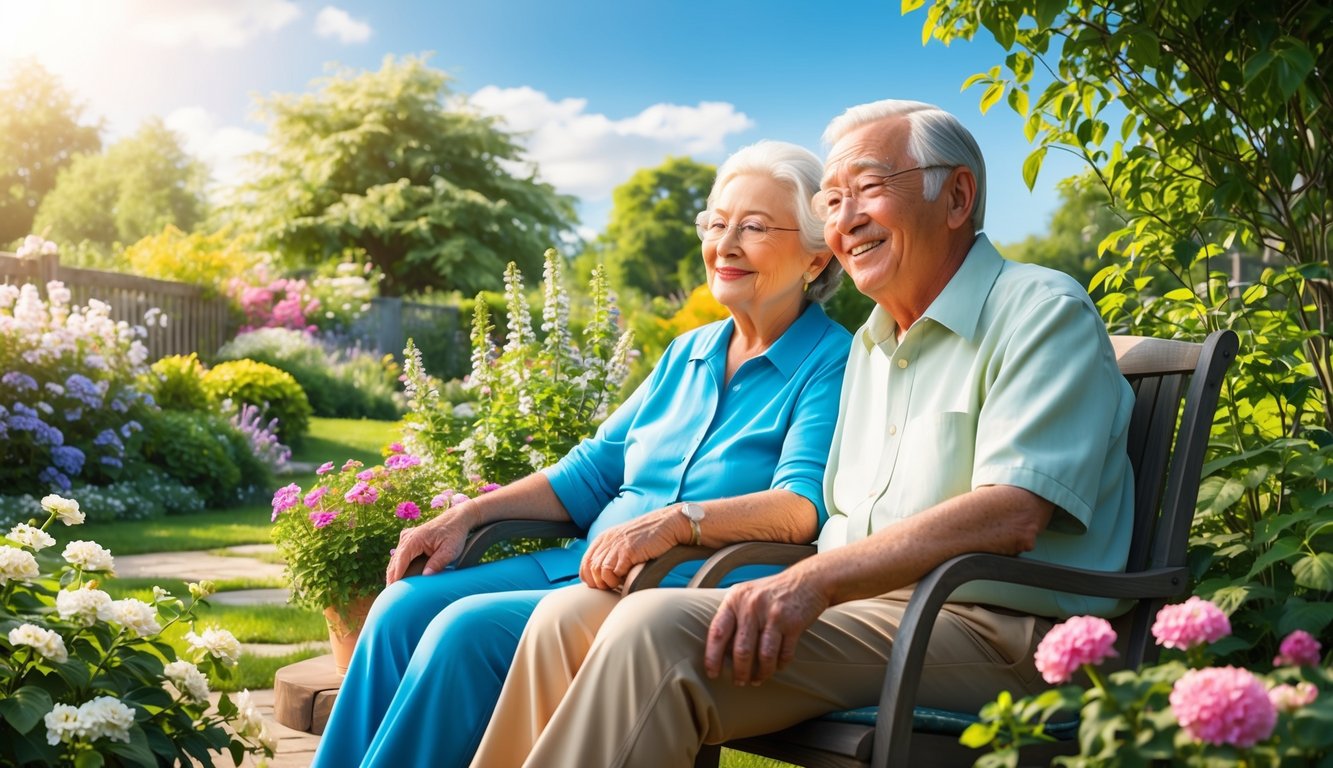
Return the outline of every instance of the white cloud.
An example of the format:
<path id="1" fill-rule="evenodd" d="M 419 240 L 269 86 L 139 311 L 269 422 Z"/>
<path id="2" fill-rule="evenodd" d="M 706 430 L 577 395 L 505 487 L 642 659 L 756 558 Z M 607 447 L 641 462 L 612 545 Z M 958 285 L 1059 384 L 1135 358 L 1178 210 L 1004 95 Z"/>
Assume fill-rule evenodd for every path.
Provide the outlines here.
<path id="1" fill-rule="evenodd" d="M 613 119 L 603 114 L 587 111 L 587 99 L 568 98 L 553 102 L 545 93 L 528 87 L 508 88 L 485 86 L 470 97 L 470 101 L 478 110 L 503 118 L 508 129 L 519 133 L 529 158 L 539 166 L 541 178 L 553 184 L 559 191 L 584 198 L 585 203 L 608 200 L 612 189 L 627 180 L 637 169 L 658 165 L 669 155 L 689 155 L 701 159 L 719 159 L 725 152 L 728 137 L 754 127 L 754 121 L 727 102 L 702 102 L 694 106 L 655 104 L 628 118 Z"/>
<path id="2" fill-rule="evenodd" d="M 211 172 L 210 190 L 223 197 L 247 177 L 246 156 L 266 147 L 266 139 L 259 133 L 241 127 L 219 125 L 217 119 L 203 108 L 198 106 L 176 109 L 165 120 L 167 127 L 181 135 L 185 150 L 208 165 Z"/>
<path id="3" fill-rule="evenodd" d="M 301 12 L 297 4 L 288 0 L 192 0 L 188 2 L 161 2 L 157 0 L 121 0 L 130 19 L 134 19 L 133 32 L 138 39 L 167 47 L 183 47 L 197 45 L 207 48 L 238 48 L 260 35 L 277 31 L 299 17 Z"/>
<path id="4" fill-rule="evenodd" d="M 366 22 L 352 18 L 345 10 L 332 6 L 325 6 L 318 12 L 315 22 L 315 34 L 322 38 L 336 38 L 344 44 L 364 42 L 369 39 L 372 33 L 372 29 Z"/>

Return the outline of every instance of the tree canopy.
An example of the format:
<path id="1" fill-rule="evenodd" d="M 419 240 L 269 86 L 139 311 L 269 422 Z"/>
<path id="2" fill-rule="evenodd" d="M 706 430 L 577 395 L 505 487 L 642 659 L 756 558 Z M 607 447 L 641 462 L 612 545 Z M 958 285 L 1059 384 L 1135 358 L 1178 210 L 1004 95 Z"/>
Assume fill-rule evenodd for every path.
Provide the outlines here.
<path id="1" fill-rule="evenodd" d="M 129 244 L 162 231 L 168 224 L 189 232 L 205 215 L 203 188 L 207 173 L 204 165 L 186 154 L 177 135 L 165 127 L 160 117 L 147 120 L 136 134 L 112 145 L 104 153 L 79 155 L 59 173 L 55 187 L 46 195 L 38 211 L 33 227 L 47 233 L 47 237 L 61 243 L 88 242 L 105 255 L 115 243 Z"/>
<path id="2" fill-rule="evenodd" d="M 1060 202 L 1051 216 L 1046 234 L 1032 235 L 1015 243 L 1006 243 L 1002 249 L 1006 257 L 1022 262 L 1035 263 L 1064 271 L 1086 287 L 1102 265 L 1098 258 L 1098 245 L 1108 234 L 1123 227 L 1123 221 L 1112 208 L 1110 197 L 1095 175 L 1087 173 L 1062 180 L 1058 185 Z"/>
<path id="3" fill-rule="evenodd" d="M 87 125 L 81 122 L 82 108 L 56 77 L 32 59 L 16 64 L 7 81 L 0 85 L 0 247 L 32 232 L 34 217 L 42 200 L 55 185 L 58 172 L 72 161 L 75 155 L 100 150 L 100 124 Z"/>
<path id="4" fill-rule="evenodd" d="M 619 289 L 629 288 L 650 296 L 687 293 L 704 280 L 699 241 L 694 224 L 695 215 L 703 209 L 717 169 L 685 157 L 669 157 L 661 166 L 641 169 L 613 191 L 613 205 L 606 231 L 594 242 L 583 260 L 599 260 L 606 266 L 611 283 Z"/>
<path id="5" fill-rule="evenodd" d="M 262 99 L 259 111 L 269 120 L 268 148 L 257 154 L 255 173 L 240 189 L 231 216 L 267 246 L 304 263 L 316 263 L 351 249 L 361 249 L 386 276 L 382 291 L 398 295 L 428 288 L 457 289 L 467 292 L 498 288 L 507 262 L 515 261 L 525 273 L 540 274 L 543 254 L 573 222 L 573 201 L 537 178 L 535 169 L 525 163 L 520 146 L 491 118 L 474 113 L 450 93 L 447 74 L 428 67 L 422 59 L 386 57 L 378 72 L 341 71 L 315 82 L 317 92 Z"/>

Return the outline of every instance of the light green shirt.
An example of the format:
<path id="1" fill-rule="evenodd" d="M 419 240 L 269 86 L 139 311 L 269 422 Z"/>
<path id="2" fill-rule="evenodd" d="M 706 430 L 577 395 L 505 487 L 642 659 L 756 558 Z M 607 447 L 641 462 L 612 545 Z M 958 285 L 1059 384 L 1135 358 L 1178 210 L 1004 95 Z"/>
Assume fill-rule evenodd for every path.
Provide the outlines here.
<path id="1" fill-rule="evenodd" d="M 1133 517 L 1133 479 L 1125 447 L 1134 394 L 1119 370 L 1103 323 L 1084 289 L 1062 272 L 1004 260 L 981 234 L 956 274 L 899 344 L 894 319 L 877 306 L 853 338 L 824 488 L 829 517 L 818 540 L 820 552 L 854 542 L 896 521 L 978 487 L 1001 484 L 1025 488 L 1056 505 L 1052 522 L 1023 557 L 1092 569 L 1122 571 L 1126 562 Z M 1060 618 L 1087 613 L 1114 615 L 1118 602 L 988 581 L 963 586 L 950 600 L 991 604 L 1027 613 Z"/>

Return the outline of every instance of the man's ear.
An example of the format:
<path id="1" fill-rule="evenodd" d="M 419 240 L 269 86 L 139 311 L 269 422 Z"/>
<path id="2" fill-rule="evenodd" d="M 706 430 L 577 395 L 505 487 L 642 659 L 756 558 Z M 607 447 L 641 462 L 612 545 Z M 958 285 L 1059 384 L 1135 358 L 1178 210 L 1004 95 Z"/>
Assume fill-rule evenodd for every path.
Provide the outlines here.
<path id="1" fill-rule="evenodd" d="M 941 193 L 946 198 L 948 205 L 947 222 L 950 229 L 970 228 L 973 210 L 976 203 L 977 187 L 976 177 L 971 170 L 965 166 L 960 166 L 951 173 Z"/>

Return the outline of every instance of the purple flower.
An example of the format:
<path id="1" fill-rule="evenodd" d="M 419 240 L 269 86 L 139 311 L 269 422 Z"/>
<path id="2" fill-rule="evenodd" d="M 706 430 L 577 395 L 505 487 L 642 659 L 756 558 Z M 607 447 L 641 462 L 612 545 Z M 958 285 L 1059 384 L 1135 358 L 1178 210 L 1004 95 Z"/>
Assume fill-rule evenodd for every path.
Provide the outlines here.
<path id="1" fill-rule="evenodd" d="M 1228 667 L 1189 670 L 1175 683 L 1169 698 L 1171 709 L 1184 731 L 1195 740 L 1217 745 L 1228 745 L 1246 749 L 1268 738 L 1272 733 L 1277 717 L 1276 709 L 1263 684 L 1247 669 Z"/>
<path id="2" fill-rule="evenodd" d="M 359 481 L 344 496 L 345 501 L 361 504 L 373 504 L 378 498 L 378 490 L 374 487 L 363 481 Z"/>
<path id="3" fill-rule="evenodd" d="M 1304 630 L 1294 630 L 1280 643 L 1279 654 L 1273 661 L 1274 666 L 1319 666 L 1321 657 L 1321 645 L 1314 637 Z"/>
<path id="4" fill-rule="evenodd" d="M 479 493 L 488 493 L 503 487 L 499 484 L 495 483 L 488 483 L 484 485 L 479 489 Z"/>
<path id="5" fill-rule="evenodd" d="M 402 454 L 405 450 L 404 446 L 398 442 L 392 442 L 388 447 L 388 451 L 392 454 Z"/>
<path id="6" fill-rule="evenodd" d="M 321 465 L 316 471 L 316 475 L 324 475 L 334 470 L 334 462 L 328 461 Z"/>
<path id="7" fill-rule="evenodd" d="M 1159 612 L 1151 629 L 1152 633 L 1158 644 L 1164 647 L 1185 650 L 1216 641 L 1230 634 L 1231 628 L 1227 617 L 1215 604 L 1192 595 L 1186 602 L 1164 606 Z"/>
<path id="8" fill-rule="evenodd" d="M 1034 658 L 1036 667 L 1048 683 L 1054 685 L 1066 683 L 1082 665 L 1095 665 L 1118 654 L 1113 647 L 1116 635 L 1109 622 L 1102 618 L 1089 616 L 1075 616 L 1052 628 L 1040 642 Z"/>
<path id="9" fill-rule="evenodd" d="M 323 486 L 318 486 L 305 495 L 303 502 L 307 508 L 314 508 L 326 493 L 329 489 Z"/>
<path id="10" fill-rule="evenodd" d="M 411 501 L 404 501 L 397 505 L 395 512 L 396 516 L 405 520 L 413 520 L 418 519 L 421 515 L 421 511 L 418 505 Z"/>
<path id="11" fill-rule="evenodd" d="M 78 421 L 82 416 L 82 408 L 73 408 L 65 411 L 65 419 L 67 422 Z"/>
<path id="12" fill-rule="evenodd" d="M 31 376 L 25 373 L 18 371 L 9 371 L 0 377 L 0 383 L 19 391 L 34 391 L 38 389 L 38 385 L 35 379 Z"/>
<path id="13" fill-rule="evenodd" d="M 366 469 L 356 475 L 357 479 L 363 481 L 367 481 L 371 480 L 375 477 L 376 473 L 374 469 Z"/>
<path id="14" fill-rule="evenodd" d="M 315 528 L 319 529 L 325 527 L 337 517 L 337 512 L 321 511 L 314 511 L 309 514 L 309 518 L 313 524 Z"/>
<path id="15" fill-rule="evenodd" d="M 272 499 L 272 507 L 273 511 L 271 520 L 275 521 L 279 515 L 295 506 L 300 498 L 301 489 L 298 485 L 293 483 L 277 490 Z"/>
<path id="16" fill-rule="evenodd" d="M 419 465 L 422 462 L 420 458 L 409 454 L 399 453 L 388 457 L 385 463 L 385 467 L 390 470 L 400 470 Z"/>
<path id="17" fill-rule="evenodd" d="M 39 473 L 39 481 L 49 486 L 55 487 L 61 491 L 68 491 L 71 486 L 71 482 L 69 478 L 55 467 L 48 466 Z"/>
<path id="18" fill-rule="evenodd" d="M 449 498 L 449 506 L 456 506 L 465 502 L 471 498 L 466 495 L 461 493 L 455 493 Z"/>
<path id="19" fill-rule="evenodd" d="M 437 509 L 448 506 L 449 501 L 449 496 L 452 495 L 449 491 L 433 496 L 429 506 L 433 509 Z"/>
<path id="20" fill-rule="evenodd" d="M 62 472 L 68 475 L 79 475 L 85 461 L 85 453 L 75 446 L 56 446 L 52 451 L 52 463 Z"/>

